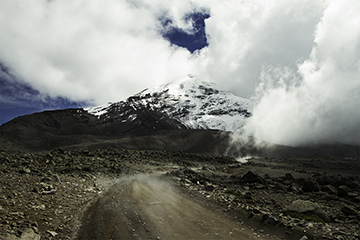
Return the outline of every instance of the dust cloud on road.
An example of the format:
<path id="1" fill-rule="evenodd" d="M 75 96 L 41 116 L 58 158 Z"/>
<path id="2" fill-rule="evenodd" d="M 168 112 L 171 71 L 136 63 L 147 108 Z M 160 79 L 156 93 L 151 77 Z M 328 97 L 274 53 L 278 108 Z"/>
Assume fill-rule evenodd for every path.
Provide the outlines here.
<path id="1" fill-rule="evenodd" d="M 222 213 L 203 204 L 182 193 L 168 182 L 157 177 L 145 175 L 139 175 L 122 180 L 110 187 L 108 192 L 93 204 L 84 215 L 84 219 L 78 234 L 78 239 L 82 240 L 97 239 L 105 240 L 110 239 L 177 239 L 181 240 L 186 239 L 261 239 L 250 230 L 236 221 L 228 218 Z"/>

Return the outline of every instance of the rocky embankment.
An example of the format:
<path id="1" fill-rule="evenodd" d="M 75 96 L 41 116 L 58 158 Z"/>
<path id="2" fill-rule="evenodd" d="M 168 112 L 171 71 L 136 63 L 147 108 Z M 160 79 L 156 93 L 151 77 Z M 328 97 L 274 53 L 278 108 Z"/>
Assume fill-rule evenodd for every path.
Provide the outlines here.
<path id="1" fill-rule="evenodd" d="M 117 179 L 138 174 L 158 174 L 169 180 L 185 194 L 223 212 L 229 217 L 252 229 L 254 236 L 267 239 L 359 239 L 360 225 L 360 193 L 359 160 L 338 158 L 326 159 L 285 159 L 277 158 L 249 159 L 247 163 L 238 163 L 233 158 L 175 152 L 123 150 L 116 149 L 102 150 L 77 150 L 69 151 L 57 150 L 45 153 L 25 153 L 6 150 L 0 151 L 0 239 L 75 239 L 87 208 L 106 192 L 109 187 L 115 183 Z"/>

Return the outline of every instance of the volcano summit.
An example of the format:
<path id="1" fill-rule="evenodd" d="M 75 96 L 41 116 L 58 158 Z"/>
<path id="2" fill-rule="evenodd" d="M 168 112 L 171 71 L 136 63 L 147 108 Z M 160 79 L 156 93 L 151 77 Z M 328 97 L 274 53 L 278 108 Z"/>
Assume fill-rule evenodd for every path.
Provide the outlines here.
<path id="1" fill-rule="evenodd" d="M 174 83 L 169 83 L 153 89 L 146 89 L 135 95 L 130 97 L 125 101 L 110 104 L 86 109 L 89 113 L 95 115 L 104 122 L 116 120 L 116 121 L 129 122 L 135 121 L 139 118 L 135 112 L 140 109 L 159 113 L 179 122 L 187 128 L 194 129 L 210 129 L 228 131 L 234 131 L 243 125 L 245 119 L 251 115 L 253 104 L 250 100 L 236 96 L 232 93 L 220 90 L 214 85 L 189 76 L 187 79 Z M 156 128 L 155 124 L 152 128 Z"/>

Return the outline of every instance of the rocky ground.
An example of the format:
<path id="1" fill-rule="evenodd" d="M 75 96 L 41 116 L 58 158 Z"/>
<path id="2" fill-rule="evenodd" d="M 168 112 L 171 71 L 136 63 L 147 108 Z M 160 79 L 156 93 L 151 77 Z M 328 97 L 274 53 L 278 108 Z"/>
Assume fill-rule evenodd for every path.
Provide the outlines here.
<path id="1" fill-rule="evenodd" d="M 24 153 L 3 149 L 0 153 L 0 239 L 92 239 L 83 236 L 87 229 L 92 209 L 102 200 L 109 196 L 115 184 L 119 184 L 119 180 L 140 175 L 154 176 L 170 184 L 180 196 L 200 204 L 202 208 L 232 221 L 253 237 L 260 239 L 359 239 L 360 225 L 360 194 L 359 159 L 349 158 L 325 158 L 312 159 L 268 158 L 248 159 L 248 163 L 241 163 L 232 158 L 209 155 L 189 154 L 178 152 L 123 150 L 118 149 L 98 150 L 77 150 L 69 151 L 57 150 L 45 153 Z M 164 239 L 150 228 L 142 233 L 150 239 Z M 139 239 L 138 233 L 129 231 L 126 239 Z M 231 235 L 224 237 L 213 235 L 212 239 L 232 239 Z M 140 192 L 140 199 L 146 192 Z M 97 224 L 91 224 L 92 228 L 96 228 Z M 153 224 L 154 229 L 159 225 Z"/>

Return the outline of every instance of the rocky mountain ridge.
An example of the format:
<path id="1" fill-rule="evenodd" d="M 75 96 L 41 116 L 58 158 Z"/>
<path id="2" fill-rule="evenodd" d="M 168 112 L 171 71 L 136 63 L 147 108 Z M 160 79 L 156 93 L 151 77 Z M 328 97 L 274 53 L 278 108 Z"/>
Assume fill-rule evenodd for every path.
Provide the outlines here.
<path id="1" fill-rule="evenodd" d="M 159 113 L 179 122 L 188 128 L 193 129 L 209 129 L 227 131 L 233 131 L 241 127 L 244 123 L 245 119 L 251 116 L 253 104 L 250 100 L 236 96 L 230 92 L 219 90 L 214 84 L 205 82 L 191 76 L 179 82 L 169 83 L 153 89 L 146 89 L 128 98 L 127 100 L 96 107 L 84 109 L 89 113 L 94 115 L 104 122 L 113 121 L 120 121 L 124 123 L 138 121 L 138 115 L 134 112 L 140 109 Z M 154 129 L 157 127 L 155 121 Z"/>

